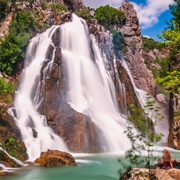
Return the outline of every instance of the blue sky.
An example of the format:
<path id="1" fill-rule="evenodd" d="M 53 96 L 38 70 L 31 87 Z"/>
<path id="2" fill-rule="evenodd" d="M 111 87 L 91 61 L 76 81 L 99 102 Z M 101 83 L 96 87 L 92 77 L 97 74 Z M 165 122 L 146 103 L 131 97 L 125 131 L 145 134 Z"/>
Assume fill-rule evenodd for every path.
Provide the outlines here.
<path id="1" fill-rule="evenodd" d="M 171 18 L 172 17 L 169 10 L 169 4 L 173 4 L 173 0 L 129 0 L 129 2 L 133 4 L 135 9 L 136 9 L 139 19 L 141 27 L 141 32 L 143 36 L 147 36 L 159 41 L 161 39 L 158 39 L 158 34 L 161 34 L 162 32 L 167 26 L 165 21 L 169 21 Z M 117 8 L 120 7 L 124 0 L 83 0 L 84 4 L 87 6 L 95 8 L 109 4 L 110 5 Z"/>

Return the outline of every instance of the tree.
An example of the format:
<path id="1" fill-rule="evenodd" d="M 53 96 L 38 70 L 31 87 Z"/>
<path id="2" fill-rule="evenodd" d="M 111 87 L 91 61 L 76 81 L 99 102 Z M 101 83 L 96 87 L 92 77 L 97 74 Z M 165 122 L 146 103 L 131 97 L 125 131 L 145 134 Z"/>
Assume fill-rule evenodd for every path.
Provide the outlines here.
<path id="1" fill-rule="evenodd" d="M 173 105 L 174 99 L 177 99 L 179 91 L 179 88 L 178 88 L 180 79 L 179 75 L 180 65 L 179 67 L 180 61 L 180 0 L 174 0 L 175 4 L 171 5 L 170 8 L 171 13 L 173 16 L 173 17 L 169 23 L 167 29 L 162 33 L 161 38 L 169 47 L 170 49 L 170 54 L 168 58 L 168 71 L 164 73 L 163 74 L 162 72 L 160 77 L 156 79 L 156 82 L 161 84 L 169 93 L 169 118 L 170 126 L 174 120 L 174 103 Z"/>
<path id="2" fill-rule="evenodd" d="M 6 0 L 1 0 L 0 3 L 0 20 L 4 19 L 7 13 L 8 5 L 8 4 Z"/>
<path id="3" fill-rule="evenodd" d="M 129 171 L 134 167 L 138 168 L 137 167 L 141 168 L 144 167 L 148 169 L 149 171 L 148 175 L 150 180 L 153 175 L 151 171 L 152 164 L 156 158 L 153 154 L 153 150 L 152 148 L 156 143 L 160 141 L 163 135 L 164 134 L 160 134 L 156 133 L 154 129 L 158 122 L 162 120 L 163 118 L 159 111 L 160 111 L 161 108 L 157 105 L 156 105 L 155 101 L 151 99 L 151 96 L 147 94 L 147 102 L 144 108 L 140 109 L 136 108 L 133 104 L 130 108 L 131 110 L 131 114 L 128 118 L 127 124 L 128 124 L 127 128 L 124 133 L 126 134 L 129 139 L 131 143 L 131 148 L 126 153 L 125 159 L 129 163 L 125 164 L 121 163 L 122 168 L 119 172 L 121 176 L 123 173 L 122 169 L 126 169 L 124 170 Z M 144 154 L 145 151 L 146 155 L 143 159 Z"/>
<path id="4" fill-rule="evenodd" d="M 18 61 L 24 59 L 25 57 L 25 50 L 28 43 L 29 38 L 30 38 L 35 34 L 37 27 L 37 23 L 30 11 L 22 11 L 15 14 L 14 15 L 10 25 L 10 29 L 8 34 L 7 35 L 4 40 L 0 40 L 1 41 L 0 48 L 0 71 L 6 73 L 6 74 L 10 74 L 12 73 L 14 68 Z"/>

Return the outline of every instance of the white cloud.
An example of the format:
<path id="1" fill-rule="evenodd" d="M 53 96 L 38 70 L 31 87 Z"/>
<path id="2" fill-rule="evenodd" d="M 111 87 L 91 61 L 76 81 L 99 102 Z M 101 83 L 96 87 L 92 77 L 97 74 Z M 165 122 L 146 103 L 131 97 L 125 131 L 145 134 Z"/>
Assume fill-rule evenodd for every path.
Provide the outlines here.
<path id="1" fill-rule="evenodd" d="M 103 6 L 108 4 L 115 7 L 119 7 L 122 3 L 123 2 L 125 1 L 123 0 L 83 0 L 84 4 L 88 7 L 91 7 L 96 8 L 100 6 Z"/>
<path id="2" fill-rule="evenodd" d="M 147 35 L 143 35 L 143 37 L 150 38 L 151 38 L 151 37 Z"/>
<path id="3" fill-rule="evenodd" d="M 173 2 L 173 0 L 147 0 L 147 5 L 143 5 L 141 4 L 139 5 L 133 2 L 131 2 L 136 10 L 139 18 L 142 29 L 146 29 L 146 28 L 150 27 L 159 22 L 159 16 L 164 12 L 169 9 L 169 4 L 172 4 Z"/>

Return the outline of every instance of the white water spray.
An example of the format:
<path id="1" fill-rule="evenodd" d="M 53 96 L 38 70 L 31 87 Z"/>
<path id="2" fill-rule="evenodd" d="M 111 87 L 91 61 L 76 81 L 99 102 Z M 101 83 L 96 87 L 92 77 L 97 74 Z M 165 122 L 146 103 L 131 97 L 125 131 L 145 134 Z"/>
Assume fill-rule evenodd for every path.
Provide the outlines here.
<path id="1" fill-rule="evenodd" d="M 126 119 L 119 113 L 116 99 L 114 83 L 110 74 L 106 69 L 104 62 L 108 60 L 101 53 L 93 36 L 90 37 L 85 22 L 81 19 L 74 15 L 73 16 L 72 22 L 66 23 L 61 28 L 61 45 L 63 61 L 65 65 L 67 73 L 68 83 L 69 88 L 67 98 L 68 103 L 77 111 L 90 116 L 92 120 L 102 133 L 101 140 L 102 145 L 105 151 L 115 151 L 126 150 L 130 147 L 130 143 L 124 132 L 126 128 Z M 91 52 L 90 44 L 90 40 L 92 44 L 92 50 L 94 54 L 94 59 Z"/>
<path id="2" fill-rule="evenodd" d="M 36 93 L 34 93 L 34 90 L 38 85 L 40 77 L 40 73 L 43 63 L 46 59 L 46 54 L 49 46 L 53 45 L 51 37 L 53 33 L 57 27 L 54 26 L 42 34 L 38 35 L 32 39 L 28 47 L 27 51 L 26 60 L 26 64 L 21 76 L 20 85 L 15 97 L 14 108 L 9 109 L 9 112 L 14 118 L 17 125 L 21 131 L 22 137 L 24 142 L 27 149 L 27 153 L 29 157 L 29 161 L 33 161 L 39 156 L 42 151 L 46 151 L 48 149 L 55 149 L 67 151 L 66 145 L 64 143 L 61 138 L 57 136 L 47 124 L 46 121 L 46 117 L 45 117 L 37 112 L 38 103 L 42 100 L 37 101 L 40 92 L 38 88 Z"/>
<path id="3" fill-rule="evenodd" d="M 166 116 L 162 109 L 161 108 L 158 112 L 154 111 L 154 110 L 146 112 L 151 119 L 155 122 L 157 122 L 155 129 L 156 133 L 160 133 L 164 135 L 161 140 L 161 142 L 164 146 L 167 142 L 167 140 L 168 136 L 167 131 L 169 128 L 168 122 L 167 115 Z M 128 66 L 124 59 L 121 60 L 123 61 L 121 61 L 128 74 L 130 78 L 134 89 L 137 97 L 140 103 L 143 108 L 148 104 L 145 104 L 149 101 L 155 101 L 154 107 L 160 107 L 160 106 L 156 100 L 151 96 L 150 99 L 147 99 L 147 92 L 146 92 L 142 90 L 137 88 L 136 86 L 133 78 L 129 68 L 128 67 Z M 159 113 L 163 116 L 163 120 L 155 119 L 155 117 L 160 118 L 159 115 L 156 114 Z M 149 94 L 148 96 L 150 96 Z"/>

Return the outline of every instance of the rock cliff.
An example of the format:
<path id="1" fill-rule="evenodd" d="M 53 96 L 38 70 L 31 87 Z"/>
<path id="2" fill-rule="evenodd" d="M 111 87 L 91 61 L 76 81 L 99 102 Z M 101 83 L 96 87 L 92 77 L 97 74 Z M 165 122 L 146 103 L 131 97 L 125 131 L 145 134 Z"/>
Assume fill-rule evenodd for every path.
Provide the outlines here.
<path id="1" fill-rule="evenodd" d="M 146 66 L 144 60 L 142 53 L 142 45 L 143 47 L 141 35 L 139 22 L 136 11 L 135 11 L 133 6 L 132 4 L 128 2 L 124 2 L 120 8 L 119 9 L 125 12 L 126 16 L 126 21 L 124 26 L 120 30 L 124 37 L 127 49 L 127 51 L 123 57 L 128 63 L 128 65 L 133 75 L 136 86 L 141 89 L 151 93 L 153 95 L 155 95 L 155 85 L 152 73 Z"/>
<path id="2" fill-rule="evenodd" d="M 58 47 L 59 43 L 59 29 L 53 34 L 53 42 L 56 48 L 55 53 L 55 60 L 48 70 L 48 74 L 46 76 L 43 70 L 47 69 L 47 63 L 52 57 L 54 47 L 49 47 L 48 57 L 47 62 L 44 63 L 41 73 L 41 85 L 43 89 L 41 96 L 44 98 L 43 102 L 39 108 L 40 113 L 46 116 L 48 125 L 60 136 L 64 139 L 69 149 L 74 152 L 100 152 L 102 150 L 98 141 L 98 137 L 101 138 L 101 133 L 89 117 L 74 110 L 66 103 L 66 96 L 67 86 L 65 69 L 64 69 L 61 56 L 61 49 Z M 132 73 L 137 87 L 147 91 L 154 95 L 156 94 L 154 81 L 152 73 L 146 67 L 144 59 L 147 55 L 142 53 L 142 42 L 139 23 L 136 13 L 132 5 L 128 2 L 124 2 L 120 10 L 124 11 L 126 15 L 126 23 L 120 30 L 124 37 L 127 48 L 127 52 L 124 56 L 124 58 L 127 62 Z M 109 32 L 105 30 L 102 26 L 98 25 L 97 21 L 94 19 L 88 22 L 89 31 L 95 35 L 99 42 L 99 46 L 109 59 L 109 70 L 113 73 L 113 78 L 116 88 L 116 95 L 121 110 L 123 114 L 128 114 L 130 104 L 135 104 L 138 108 L 140 106 L 135 93 L 129 77 L 122 65 L 121 61 L 115 56 L 112 43 L 112 38 Z M 60 24 L 70 21 L 71 17 L 71 12 L 61 13 L 54 12 L 49 8 L 44 10 L 38 5 L 41 4 L 41 0 L 36 0 L 32 7 L 36 9 L 36 13 L 41 15 L 40 21 L 40 25 L 47 24 L 50 26 Z M 52 1 L 48 0 L 49 3 L 57 2 L 73 11 L 79 8 L 83 9 L 85 8 L 81 0 L 68 1 L 64 0 L 54 0 Z M 0 118 L 6 121 L 6 127 L 10 121 L 11 123 L 9 130 L 11 129 L 15 132 L 15 136 L 20 142 L 20 135 L 19 130 L 15 128 L 11 117 L 9 121 L 6 117 Z M 119 76 L 125 88 L 125 97 L 123 96 L 120 88 L 119 87 Z M 1 133 L 4 138 L 7 131 L 1 130 Z M 8 31 L 8 22 L 6 27 L 5 25 L 5 33 Z M 117 67 L 117 72 L 113 69 L 115 64 Z M 26 4 L 24 8 L 30 8 Z"/>

